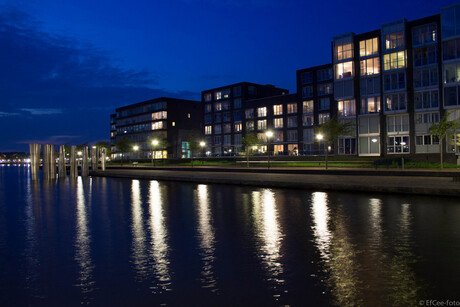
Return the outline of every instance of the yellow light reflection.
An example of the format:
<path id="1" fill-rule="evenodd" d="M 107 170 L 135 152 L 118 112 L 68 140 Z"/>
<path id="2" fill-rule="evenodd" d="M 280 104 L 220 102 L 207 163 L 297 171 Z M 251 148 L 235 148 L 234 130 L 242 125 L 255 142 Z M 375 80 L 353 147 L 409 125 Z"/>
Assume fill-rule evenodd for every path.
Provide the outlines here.
<path id="1" fill-rule="evenodd" d="M 169 254 L 170 248 L 167 241 L 167 230 L 164 219 L 163 201 L 159 181 L 150 181 L 149 200 L 150 220 L 151 244 L 151 248 L 150 252 L 154 262 L 153 268 L 155 276 L 158 282 L 158 286 L 152 286 L 153 293 L 158 293 L 163 290 L 167 291 L 171 290 L 171 283 Z"/>
<path id="2" fill-rule="evenodd" d="M 331 233 L 328 228 L 329 218 L 329 210 L 327 204 L 327 194 L 323 192 L 315 192 L 312 196 L 312 203 L 311 207 L 313 222 L 313 231 L 316 245 L 322 257 L 326 262 L 330 257 Z"/>
<path id="3" fill-rule="evenodd" d="M 75 259 L 79 265 L 80 271 L 79 269 L 78 286 L 80 287 L 83 294 L 87 294 L 94 291 L 94 285 L 93 274 L 94 266 L 91 257 L 91 236 L 90 229 L 88 225 L 88 215 L 87 204 L 86 204 L 82 177 L 78 177 L 77 186 L 77 207 L 76 216 L 77 220 L 76 229 L 76 255 Z M 83 303 L 88 303 L 89 297 L 85 295 Z"/>
<path id="4" fill-rule="evenodd" d="M 275 196 L 273 192 L 268 189 L 265 189 L 261 192 L 256 191 L 252 192 L 252 199 L 254 207 L 254 217 L 256 229 L 256 235 L 261 243 L 259 250 L 259 255 L 265 267 L 269 277 L 268 280 L 275 282 L 277 286 L 284 285 L 284 281 L 282 277 L 283 271 L 283 266 L 281 262 L 281 248 L 282 238 L 283 238 L 278 219 L 278 214 L 275 202 Z M 279 297 L 279 294 L 275 294 L 274 297 Z"/>
<path id="5" fill-rule="evenodd" d="M 202 184 L 197 187 L 198 209 L 198 229 L 202 261 L 203 265 L 201 273 L 201 281 L 203 285 L 203 288 L 210 288 L 214 293 L 218 290 L 216 286 L 216 279 L 214 275 L 215 246 L 216 242 L 214 229 L 212 225 L 212 215 L 210 209 L 210 204 L 208 196 L 208 186 Z"/>
<path id="6" fill-rule="evenodd" d="M 131 195 L 132 226 L 132 234 L 133 238 L 132 251 L 133 262 L 135 267 L 138 279 L 143 280 L 147 275 L 147 258 L 145 242 L 145 234 L 144 225 L 141 196 L 140 185 L 139 180 L 132 180 Z"/>
<path id="7" fill-rule="evenodd" d="M 382 244 L 382 216 L 381 218 L 382 212 L 382 201 L 379 199 L 370 199 L 369 205 L 370 213 L 369 219 L 370 225 L 370 245 L 375 253 L 381 254 L 380 248 Z"/>

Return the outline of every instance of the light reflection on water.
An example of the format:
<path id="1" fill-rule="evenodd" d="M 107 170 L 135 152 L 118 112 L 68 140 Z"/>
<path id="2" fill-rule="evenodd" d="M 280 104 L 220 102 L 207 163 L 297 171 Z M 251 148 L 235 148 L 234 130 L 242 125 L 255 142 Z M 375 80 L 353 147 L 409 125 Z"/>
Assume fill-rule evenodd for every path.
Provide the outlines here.
<path id="1" fill-rule="evenodd" d="M 283 278 L 283 272 L 282 255 L 280 251 L 283 238 L 283 235 L 279 225 L 277 208 L 276 206 L 274 193 L 268 189 L 264 189 L 261 191 L 256 191 L 252 192 L 253 216 L 256 232 L 255 234 L 260 243 L 259 248 L 258 255 L 264 268 L 265 268 L 268 282 L 270 281 L 275 292 L 274 297 L 277 298 L 284 292 L 281 289 L 285 282 Z"/>
<path id="2" fill-rule="evenodd" d="M 141 281 L 147 277 L 149 273 L 148 268 L 148 259 L 146 249 L 146 234 L 144 228 L 144 221 L 142 204 L 141 195 L 140 184 L 139 180 L 132 180 L 131 189 L 131 202 L 132 224 L 132 234 L 133 238 L 132 249 L 132 256 L 134 265 L 136 272 L 136 278 Z"/>
<path id="3" fill-rule="evenodd" d="M 215 246 L 216 242 L 215 238 L 214 229 L 212 225 L 212 216 L 208 194 L 208 185 L 200 184 L 197 188 L 197 203 L 198 225 L 198 229 L 200 249 L 200 254 L 202 259 L 201 282 L 203 284 L 203 288 L 209 288 L 213 292 L 218 292 L 216 277 L 214 276 Z"/>
<path id="4" fill-rule="evenodd" d="M 160 185 L 158 181 L 151 181 L 150 184 L 149 198 L 150 220 L 151 244 L 151 248 L 150 253 L 153 259 L 154 274 L 158 284 L 151 287 L 154 293 L 160 293 L 163 291 L 168 291 L 172 289 L 170 270 L 169 252 L 170 248 L 167 241 L 168 233 L 164 219 L 164 212 L 163 208 L 165 201 L 163 197 Z"/>
<path id="5" fill-rule="evenodd" d="M 93 264 L 91 256 L 91 235 L 88 218 L 88 204 L 86 203 L 83 179 L 80 176 L 77 181 L 77 198 L 76 217 L 77 221 L 76 226 L 76 237 L 75 242 L 76 252 L 75 259 L 77 262 L 80 269 L 79 271 L 78 282 L 77 286 L 81 289 L 82 294 L 84 294 L 82 303 L 87 303 L 91 298 L 91 292 L 94 292 L 95 284 L 93 277 L 94 264 Z"/>

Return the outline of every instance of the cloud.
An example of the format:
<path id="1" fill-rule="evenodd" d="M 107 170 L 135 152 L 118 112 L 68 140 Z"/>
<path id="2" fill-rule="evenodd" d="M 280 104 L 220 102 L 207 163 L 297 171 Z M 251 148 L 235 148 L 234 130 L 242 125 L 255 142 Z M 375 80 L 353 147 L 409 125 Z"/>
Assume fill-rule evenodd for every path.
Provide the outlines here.
<path id="1" fill-rule="evenodd" d="M 17 116 L 21 114 L 18 113 L 4 112 L 0 112 L 0 117 L 4 117 Z"/>
<path id="2" fill-rule="evenodd" d="M 62 112 L 62 110 L 58 109 L 39 109 L 25 108 L 21 108 L 20 110 L 25 112 L 29 112 L 32 115 L 48 115 L 61 114 Z"/>
<path id="3" fill-rule="evenodd" d="M 18 141 L 15 143 L 22 144 L 53 144 L 62 145 L 68 143 L 70 143 L 75 140 L 81 138 L 81 136 L 67 135 L 58 135 L 54 136 L 50 136 L 46 138 L 40 139 L 34 139 Z"/>

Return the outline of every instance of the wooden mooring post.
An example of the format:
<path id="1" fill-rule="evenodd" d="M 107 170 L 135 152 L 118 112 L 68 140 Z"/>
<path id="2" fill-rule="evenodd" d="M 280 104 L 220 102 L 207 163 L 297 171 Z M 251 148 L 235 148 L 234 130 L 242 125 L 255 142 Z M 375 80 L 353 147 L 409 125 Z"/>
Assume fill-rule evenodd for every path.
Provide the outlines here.
<path id="1" fill-rule="evenodd" d="M 86 146 L 85 145 L 82 149 L 82 160 L 81 175 L 82 177 L 86 177 L 89 176 L 89 169 L 88 152 L 88 147 Z"/>
<path id="2" fill-rule="evenodd" d="M 29 144 L 30 154 L 31 172 L 32 176 L 32 180 L 38 180 L 39 176 L 40 156 L 41 148 L 41 144 Z"/>
<path id="3" fill-rule="evenodd" d="M 94 147 L 91 147 L 91 170 L 93 171 L 97 171 L 98 169 L 98 148 L 96 146 L 92 146 Z"/>
<path id="4" fill-rule="evenodd" d="M 65 151 L 65 147 L 64 145 L 60 145 L 59 148 L 59 157 L 58 168 L 59 180 L 64 180 L 66 177 L 66 162 Z"/>
<path id="5" fill-rule="evenodd" d="M 73 179 L 77 178 L 78 176 L 78 166 L 76 154 L 77 154 L 76 150 L 76 146 L 71 146 L 70 165 L 70 178 Z"/>
<path id="6" fill-rule="evenodd" d="M 101 164 L 101 170 L 104 171 L 106 170 L 106 163 L 105 165 L 106 161 L 106 148 L 102 147 L 100 148 Z"/>

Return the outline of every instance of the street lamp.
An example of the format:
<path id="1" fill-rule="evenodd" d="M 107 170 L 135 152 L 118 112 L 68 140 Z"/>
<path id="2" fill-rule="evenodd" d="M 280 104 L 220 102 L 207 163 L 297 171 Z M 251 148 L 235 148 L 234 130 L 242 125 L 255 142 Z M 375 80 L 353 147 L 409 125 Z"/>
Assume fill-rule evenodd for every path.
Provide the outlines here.
<path id="1" fill-rule="evenodd" d="M 325 168 L 328 169 L 328 153 L 329 149 L 327 145 L 329 144 L 324 144 L 326 145 L 325 148 Z M 320 133 L 319 132 L 316 136 L 316 138 L 320 143 L 321 145 L 321 142 L 324 138 L 324 136 Z"/>
<path id="2" fill-rule="evenodd" d="M 155 140 L 152 140 L 153 151 L 152 152 L 152 163 L 155 168 L 155 162 L 156 158 L 155 151 L 156 147 L 159 143 L 158 140 L 154 139 Z"/>
<path id="3" fill-rule="evenodd" d="M 206 144 L 204 141 L 201 141 L 199 144 L 202 149 L 202 153 L 203 151 L 203 150 Z M 204 162 L 202 159 L 202 166 Z"/>
<path id="4" fill-rule="evenodd" d="M 268 159 L 268 170 L 270 167 L 270 142 L 272 135 L 273 137 L 273 132 L 269 130 L 265 134 L 267 138 L 267 143 Z"/>
<path id="5" fill-rule="evenodd" d="M 135 152 L 135 158 L 137 154 L 138 149 L 139 151 L 139 146 L 135 145 L 134 147 L 133 145 L 133 149 Z"/>

